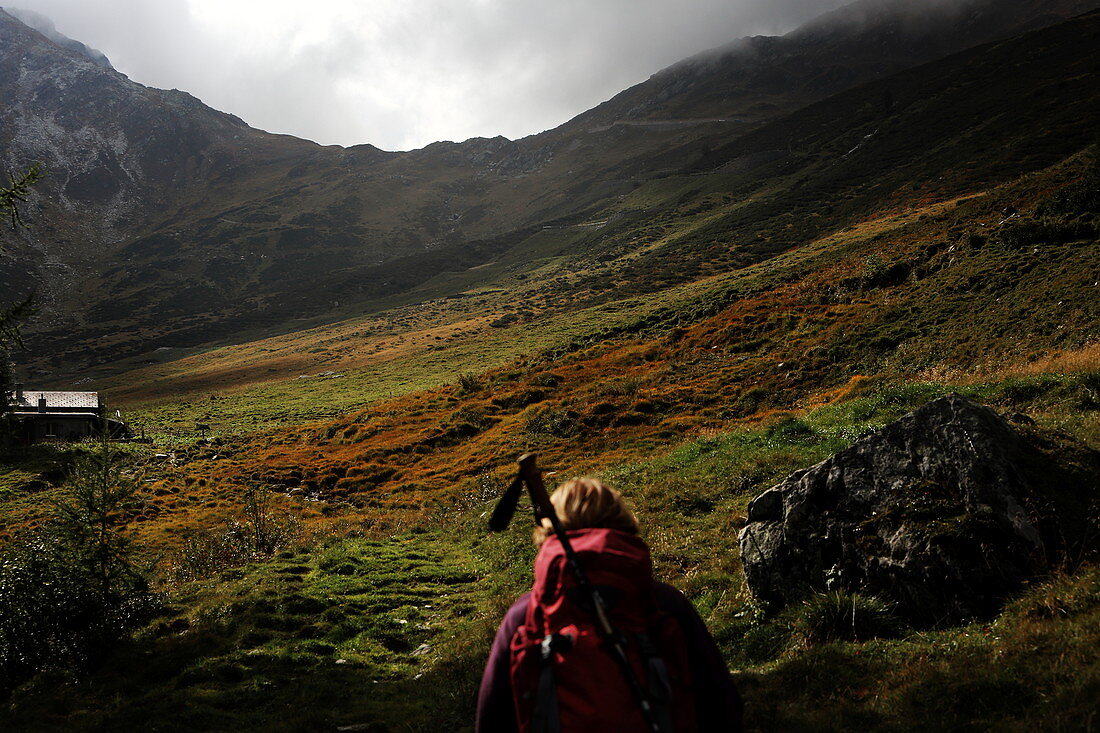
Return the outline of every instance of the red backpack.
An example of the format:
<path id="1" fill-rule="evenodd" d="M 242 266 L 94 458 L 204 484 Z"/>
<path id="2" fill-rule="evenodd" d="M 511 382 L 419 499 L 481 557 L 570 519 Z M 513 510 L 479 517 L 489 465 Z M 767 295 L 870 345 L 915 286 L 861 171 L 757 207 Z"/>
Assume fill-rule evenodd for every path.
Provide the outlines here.
<path id="1" fill-rule="evenodd" d="M 545 541 L 535 561 L 535 582 L 524 622 L 511 640 L 510 674 L 520 733 L 652 733 L 625 675 L 599 635 L 590 602 L 581 592 L 558 539 L 553 535 Z M 662 733 L 686 733 L 697 729 L 684 634 L 677 620 L 656 608 L 649 550 L 639 537 L 619 530 L 585 529 L 569 531 L 570 541 L 582 568 L 605 602 L 611 623 L 626 641 L 627 657 L 650 701 Z"/>

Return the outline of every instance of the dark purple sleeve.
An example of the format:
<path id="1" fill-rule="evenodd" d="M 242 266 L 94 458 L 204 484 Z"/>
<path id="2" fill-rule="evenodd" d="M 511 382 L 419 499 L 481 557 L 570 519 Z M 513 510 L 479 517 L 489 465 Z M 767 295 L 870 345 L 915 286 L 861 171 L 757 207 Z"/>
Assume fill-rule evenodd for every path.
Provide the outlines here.
<path id="1" fill-rule="evenodd" d="M 743 730 L 743 704 L 726 664 L 716 643 L 691 603 L 680 591 L 663 583 L 655 583 L 655 590 L 658 606 L 678 620 L 682 626 L 688 647 L 688 656 L 692 669 L 696 701 L 696 714 L 700 733 L 736 733 Z"/>
<path id="2" fill-rule="evenodd" d="M 485 668 L 479 689 L 475 730 L 479 733 L 512 733 L 518 731 L 514 708 L 510 677 L 510 642 L 516 630 L 523 622 L 530 597 L 528 592 L 515 602 L 506 614 L 496 634 Z"/>

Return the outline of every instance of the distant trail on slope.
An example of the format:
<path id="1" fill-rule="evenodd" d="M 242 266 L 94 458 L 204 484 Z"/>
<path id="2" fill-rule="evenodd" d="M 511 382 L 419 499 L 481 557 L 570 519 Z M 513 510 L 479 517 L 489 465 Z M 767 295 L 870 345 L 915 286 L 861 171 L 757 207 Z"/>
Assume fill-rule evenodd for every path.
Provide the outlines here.
<path id="1" fill-rule="evenodd" d="M 617 126 L 663 129 L 681 127 L 687 127 L 705 124 L 718 123 L 749 123 L 750 119 L 742 117 L 731 117 L 727 118 L 704 118 L 682 119 L 650 120 L 616 120 L 608 124 L 587 129 L 589 133 L 605 132 Z"/>

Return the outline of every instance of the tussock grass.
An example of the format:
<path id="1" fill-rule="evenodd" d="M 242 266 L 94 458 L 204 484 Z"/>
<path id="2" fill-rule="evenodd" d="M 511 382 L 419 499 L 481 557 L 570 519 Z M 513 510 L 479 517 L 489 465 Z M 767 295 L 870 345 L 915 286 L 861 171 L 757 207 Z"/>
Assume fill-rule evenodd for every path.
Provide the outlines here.
<path id="1" fill-rule="evenodd" d="M 894 635 L 900 627 L 898 620 L 894 617 L 889 604 L 877 598 L 856 593 L 834 591 L 816 595 L 803 603 L 802 607 L 798 609 L 794 624 L 795 632 L 811 646 L 836 641 L 857 642 L 879 637 L 888 637 Z"/>

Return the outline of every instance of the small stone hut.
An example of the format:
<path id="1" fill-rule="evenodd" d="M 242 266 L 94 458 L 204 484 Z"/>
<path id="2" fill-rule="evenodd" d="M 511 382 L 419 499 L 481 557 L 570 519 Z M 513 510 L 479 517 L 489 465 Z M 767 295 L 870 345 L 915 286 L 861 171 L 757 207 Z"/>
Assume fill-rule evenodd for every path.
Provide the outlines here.
<path id="1" fill-rule="evenodd" d="M 99 434 L 106 428 L 112 437 L 129 437 L 129 430 L 123 421 L 106 417 L 104 407 L 97 392 L 55 391 L 25 391 L 21 385 L 16 385 L 16 389 L 6 394 L 17 439 L 27 444 L 50 440 L 72 441 Z"/>

